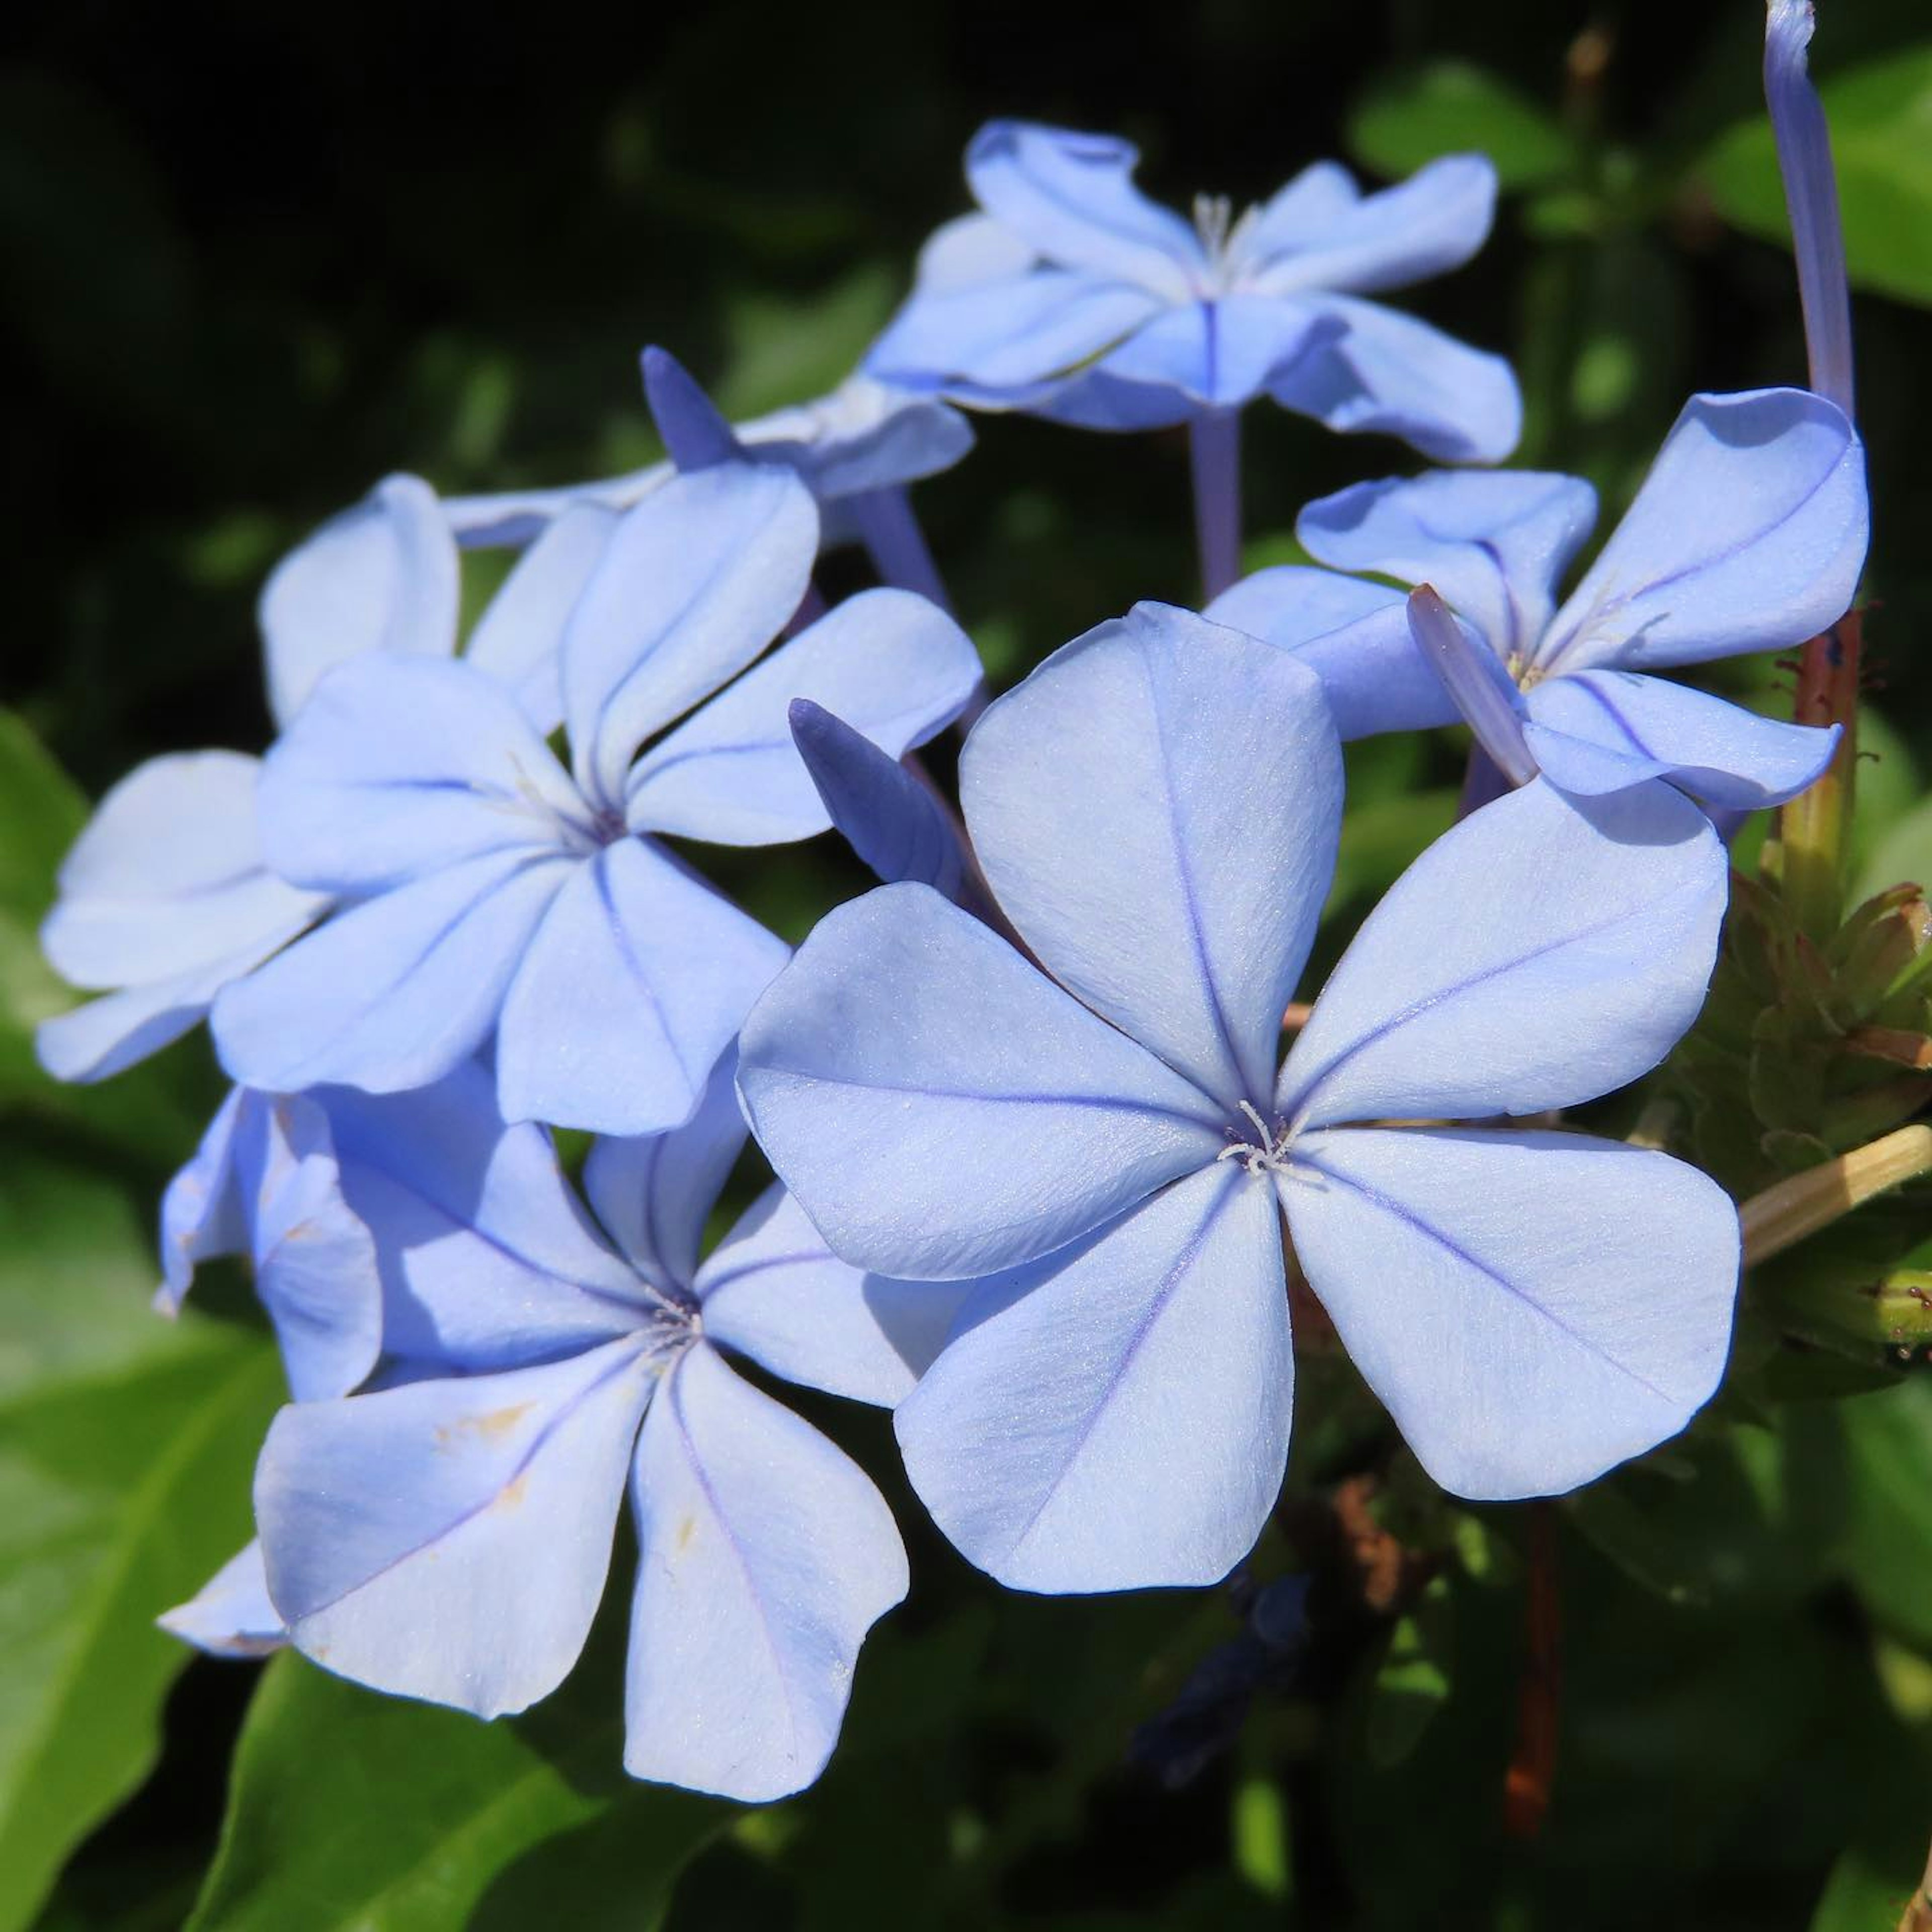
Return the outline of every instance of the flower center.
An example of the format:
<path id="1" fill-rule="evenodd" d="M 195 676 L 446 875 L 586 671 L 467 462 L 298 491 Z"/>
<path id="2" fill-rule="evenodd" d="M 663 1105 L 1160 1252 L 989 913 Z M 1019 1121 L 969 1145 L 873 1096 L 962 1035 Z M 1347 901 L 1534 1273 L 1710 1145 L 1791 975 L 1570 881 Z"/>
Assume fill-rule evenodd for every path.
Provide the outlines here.
<path id="1" fill-rule="evenodd" d="M 1233 1140 L 1215 1156 L 1217 1160 L 1238 1160 L 1248 1174 L 1288 1172 L 1288 1149 L 1292 1135 L 1287 1122 L 1278 1117 L 1270 1124 L 1250 1102 L 1240 1102 L 1240 1111 L 1246 1115 L 1256 1138 Z"/>

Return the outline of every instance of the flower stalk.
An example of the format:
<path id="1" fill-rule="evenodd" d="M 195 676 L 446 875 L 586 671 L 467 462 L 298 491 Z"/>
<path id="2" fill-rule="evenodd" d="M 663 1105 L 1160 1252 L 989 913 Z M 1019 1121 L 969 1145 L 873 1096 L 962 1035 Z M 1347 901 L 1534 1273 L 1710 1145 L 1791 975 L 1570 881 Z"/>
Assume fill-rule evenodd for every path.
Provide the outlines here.
<path id="1" fill-rule="evenodd" d="M 1780 1181 L 1744 1202 L 1739 1210 L 1746 1267 L 1763 1262 L 1830 1225 L 1865 1202 L 1932 1170 L 1932 1126 L 1910 1124 L 1851 1152 Z"/>
<path id="2" fill-rule="evenodd" d="M 1204 601 L 1210 601 L 1233 584 L 1240 575 L 1241 510 L 1240 414 L 1236 409 L 1207 409 L 1194 415 L 1190 425 L 1190 451 L 1197 540 Z"/>

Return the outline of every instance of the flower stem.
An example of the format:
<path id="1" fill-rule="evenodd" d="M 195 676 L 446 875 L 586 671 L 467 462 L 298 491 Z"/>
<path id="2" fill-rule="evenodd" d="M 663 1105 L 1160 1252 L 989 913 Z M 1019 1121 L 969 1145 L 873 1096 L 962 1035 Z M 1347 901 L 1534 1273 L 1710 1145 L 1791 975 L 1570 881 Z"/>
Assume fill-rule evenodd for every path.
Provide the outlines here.
<path id="1" fill-rule="evenodd" d="M 1560 1675 L 1560 1597 L 1558 1584 L 1556 1544 L 1552 1506 L 1546 1498 L 1531 1504 L 1528 1526 L 1529 1556 L 1527 1610 L 1527 1649 L 1520 1690 L 1516 1749 L 1507 1772 L 1504 1786 L 1504 1825 L 1510 1836 L 1525 1840 L 1538 1835 L 1549 1810 L 1556 1766 Z"/>
<path id="2" fill-rule="evenodd" d="M 1190 426 L 1190 448 L 1197 537 L 1204 602 L 1210 601 L 1235 582 L 1240 574 L 1241 509 L 1239 412 L 1232 409 L 1207 409 L 1193 416 Z"/>
<path id="3" fill-rule="evenodd" d="M 1804 646 L 1799 660 L 1794 709 L 1795 722 L 1812 726 L 1841 725 L 1842 734 L 1833 760 L 1824 774 L 1807 790 L 1780 808 L 1772 849 L 1783 896 L 1801 928 L 1818 939 L 1834 933 L 1842 920 L 1858 754 L 1856 722 L 1862 649 L 1861 614 L 1855 610 Z"/>
<path id="4" fill-rule="evenodd" d="M 857 493 L 846 501 L 882 583 L 920 594 L 950 614 L 953 608 L 906 490 L 900 485 Z"/>
<path id="5" fill-rule="evenodd" d="M 1915 1124 L 1905 1126 L 1838 1158 L 1783 1180 L 1745 1202 L 1739 1209 L 1746 1266 L 1764 1261 L 1831 1224 L 1868 1199 L 1932 1170 L 1932 1127 Z"/>

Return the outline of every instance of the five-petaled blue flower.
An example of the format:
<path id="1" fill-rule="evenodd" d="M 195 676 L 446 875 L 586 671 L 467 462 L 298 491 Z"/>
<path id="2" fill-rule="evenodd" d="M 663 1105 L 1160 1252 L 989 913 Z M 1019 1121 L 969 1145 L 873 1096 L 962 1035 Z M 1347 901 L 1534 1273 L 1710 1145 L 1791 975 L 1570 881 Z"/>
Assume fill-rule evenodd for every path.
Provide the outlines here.
<path id="1" fill-rule="evenodd" d="M 818 520 L 810 493 L 789 470 L 732 464 L 673 479 L 624 515 L 580 506 L 572 516 L 607 520 L 604 550 L 565 627 L 559 670 L 572 758 L 568 771 L 501 683 L 460 662 L 368 652 L 329 674 L 267 760 L 259 795 L 263 848 L 283 878 L 352 902 L 217 1001 L 213 1025 L 225 1065 L 242 1084 L 281 1093 L 328 1083 L 395 1092 L 435 1081 L 491 1039 L 505 1117 L 626 1133 L 662 1130 L 688 1118 L 748 1006 L 788 956 L 782 943 L 704 884 L 656 834 L 751 847 L 810 837 L 829 820 L 790 736 L 788 704 L 814 698 L 896 755 L 956 716 L 979 682 L 978 658 L 958 626 L 923 598 L 889 589 L 859 594 L 752 665 L 800 607 L 816 549 Z"/>
<path id="2" fill-rule="evenodd" d="M 1678 1431 L 1714 1388 L 1726 1355 L 1740 1248 L 1735 1209 L 1710 1179 L 1664 1154 L 1568 1132 L 1417 1124 L 1561 1108 L 1617 1088 L 1656 1064 L 1696 1014 L 1712 966 L 1726 894 L 1726 856 L 1707 819 L 1679 793 L 1654 784 L 1582 806 L 1534 783 L 1465 821 L 1422 856 L 1360 930 L 1277 1075 L 1280 1019 L 1304 965 L 1334 863 L 1342 797 L 1340 745 L 1317 680 L 1286 654 L 1182 612 L 1145 605 L 1063 650 L 984 716 L 962 759 L 964 812 L 987 883 L 1034 960 L 925 886 L 887 885 L 829 915 L 752 1012 L 740 1041 L 740 1089 L 758 1140 L 836 1253 L 889 1276 L 974 1284 L 938 1358 L 896 1418 L 909 1475 L 940 1526 L 970 1558 L 1014 1586 L 1066 1592 L 1209 1582 L 1227 1572 L 1257 1536 L 1282 1479 L 1294 1376 L 1282 1236 L 1357 1364 L 1436 1480 L 1456 1494 L 1494 1499 L 1565 1491 Z"/>
<path id="3" fill-rule="evenodd" d="M 1714 807 L 1745 810 L 1782 802 L 1811 783 L 1830 760 L 1838 731 L 1787 724 L 1647 674 L 1799 643 L 1833 623 L 1849 606 L 1865 553 L 1868 524 L 1862 446 L 1836 406 L 1804 390 L 1774 389 L 1690 400 L 1629 510 L 1569 597 L 1557 608 L 1556 585 L 1595 520 L 1595 492 L 1581 478 L 1530 472 L 1439 472 L 1356 485 L 1307 506 L 1296 525 L 1303 546 L 1327 565 L 1433 586 L 1480 643 L 1468 664 L 1474 698 L 1462 708 L 1494 720 L 1484 740 L 1519 781 L 1537 771 L 1573 794 L 1601 794 L 1661 777 Z M 1433 663 L 1418 650 L 1400 592 L 1294 566 L 1261 571 L 1214 600 L 1207 614 L 1291 650 L 1320 672 L 1344 737 L 1452 722 L 1459 707 Z"/>
<path id="4" fill-rule="evenodd" d="M 1464 154 L 1436 161 L 1402 184 L 1364 197 L 1342 167 L 1318 163 L 1234 221 L 1226 200 L 1203 196 L 1192 224 L 1144 197 L 1131 182 L 1137 151 L 1116 139 L 1002 120 L 983 128 L 968 149 L 966 173 L 982 212 L 942 228 L 926 248 L 914 293 L 868 355 L 866 368 L 888 382 L 936 390 L 979 408 L 1021 410 L 1101 430 L 1150 429 L 1243 406 L 1263 394 L 1340 430 L 1384 430 L 1442 461 L 1498 460 L 1516 446 L 1520 401 L 1508 364 L 1364 296 L 1436 275 L 1467 261 L 1486 237 L 1493 213 L 1496 176 L 1486 158 Z"/>
<path id="5" fill-rule="evenodd" d="M 385 1349 L 414 1366 L 399 1386 L 284 1408 L 271 1428 L 256 1477 L 261 1575 L 289 1642 L 332 1670 L 371 1686 L 492 1716 L 520 1710 L 554 1689 L 578 1658 L 604 1590 L 616 1518 L 628 1484 L 640 1547 L 627 1675 L 626 1766 L 634 1774 L 754 1801 L 782 1796 L 814 1778 L 836 1741 L 865 1632 L 905 1593 L 906 1559 L 888 1508 L 864 1473 L 823 1436 L 733 1371 L 726 1351 L 789 1379 L 874 1403 L 898 1400 L 937 1344 L 928 1295 L 868 1277 L 833 1258 L 778 1186 L 770 1187 L 700 1264 L 701 1229 L 745 1137 L 727 1058 L 690 1122 L 670 1135 L 594 1144 L 584 1172 L 595 1224 L 566 1182 L 544 1130 L 498 1120 L 487 1074 L 473 1067 L 452 1077 L 426 1114 L 415 1096 L 362 1102 L 363 1211 L 386 1260 Z M 175 1621 L 188 1635 L 258 1600 L 247 1551 Z"/>

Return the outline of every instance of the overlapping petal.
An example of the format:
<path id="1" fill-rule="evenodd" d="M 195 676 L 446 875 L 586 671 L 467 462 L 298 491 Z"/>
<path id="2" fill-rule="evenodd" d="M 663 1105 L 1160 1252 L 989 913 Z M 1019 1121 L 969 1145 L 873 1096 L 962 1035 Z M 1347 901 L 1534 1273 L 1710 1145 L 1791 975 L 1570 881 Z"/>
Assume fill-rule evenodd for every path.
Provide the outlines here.
<path id="1" fill-rule="evenodd" d="M 614 1527 L 638 1428 L 658 1370 L 639 1340 L 628 1337 L 561 1362 L 500 1374 L 416 1382 L 378 1393 L 284 1408 L 270 1429 L 256 1475 L 255 1504 L 271 1598 L 298 1648 L 333 1672 L 379 1689 L 450 1705 L 487 1717 L 521 1710 L 556 1687 L 580 1652 L 604 1584 Z"/>
<path id="2" fill-rule="evenodd" d="M 1061 983 L 1234 1113 L 1244 1100 L 1262 1104 L 1271 1089 L 1281 1013 L 1304 966 L 1334 862 L 1343 783 L 1338 742 L 1318 679 L 1289 657 L 1177 609 L 1145 604 L 1063 650 L 983 716 L 962 760 L 962 797 L 975 848 L 993 893 L 1027 944 Z"/>
<path id="3" fill-rule="evenodd" d="M 1747 812 L 1780 803 L 1809 787 L 1828 765 L 1840 736 L 1839 729 L 1795 725 L 1760 716 L 1714 695 L 1638 674 L 1603 669 L 1546 680 L 1527 693 L 1526 740 L 1539 766 L 1552 784 L 1571 794 L 1598 795 L 1660 776 L 1714 808 Z"/>
<path id="4" fill-rule="evenodd" d="M 631 837 L 607 846 L 591 860 L 562 866 L 562 883 L 516 962 L 502 995 L 496 1052 L 500 1097 L 506 1119 L 540 1119 L 615 1135 L 654 1132 L 676 1126 L 692 1114 L 713 1067 L 753 1003 L 787 959 L 784 943 L 736 908 L 662 847 Z"/>
<path id="5" fill-rule="evenodd" d="M 1703 1000 L 1727 894 L 1726 854 L 1705 815 L 1680 794 L 1654 784 L 1594 801 L 1570 801 L 1540 780 L 1484 808 L 1426 849 L 1366 920 L 1322 992 L 1282 1070 L 1276 1105 L 1285 1117 L 1312 1126 L 1376 1118 L 1523 1114 L 1589 1100 L 1627 1083 L 1658 1064 L 1690 1023 Z"/>
<path id="6" fill-rule="evenodd" d="M 751 1013 L 740 1040 L 740 1092 L 761 1145 L 837 1253 L 859 1266 L 912 1279 L 966 1277 L 1012 1265 L 1053 1250 L 1216 1154 L 1226 1143 L 1222 1111 L 1197 1088 L 1054 986 L 982 924 L 922 886 L 886 886 L 830 914 Z"/>
<path id="7" fill-rule="evenodd" d="M 626 812 L 632 828 L 680 833 L 726 844 L 760 844 L 803 838 L 826 829 L 829 821 L 822 800 L 793 742 L 788 711 L 794 700 L 808 698 L 837 714 L 893 757 L 925 741 L 959 713 L 980 682 L 980 664 L 970 641 L 951 618 L 926 599 L 906 591 L 877 588 L 848 598 L 734 682 L 646 753 L 629 778 Z"/>
<path id="8" fill-rule="evenodd" d="M 398 474 L 384 479 L 364 500 L 331 519 L 278 564 L 265 585 L 258 606 L 271 710 L 279 724 L 290 723 L 320 679 L 334 666 L 370 650 L 449 656 L 456 646 L 459 591 L 458 554 L 448 522 L 434 490 L 418 477 Z"/>
<path id="9" fill-rule="evenodd" d="M 717 690 L 763 651 L 794 614 L 807 586 L 817 545 L 818 520 L 808 490 L 788 469 L 750 464 L 728 464 L 670 481 L 621 518 L 572 616 L 562 650 L 564 698 L 575 775 L 582 790 L 600 806 L 621 810 L 627 770 L 644 739 Z"/>
<path id="10" fill-rule="evenodd" d="M 812 1781 L 829 1758 L 842 1720 L 857 1652 L 871 1624 L 904 1597 L 908 1579 L 904 1551 L 888 1509 L 863 1472 L 814 1430 L 740 1378 L 702 1344 L 678 1360 L 652 1405 L 638 1447 L 633 1490 L 640 1555 L 627 1672 L 626 1767 L 632 1774 L 755 1802 L 783 1796 Z"/>
<path id="11" fill-rule="evenodd" d="M 908 1282 L 869 1274 L 838 1258 L 782 1183 L 767 1190 L 706 1261 L 697 1278 L 705 1332 L 712 1340 L 792 1382 L 887 1407 L 902 1401 L 940 1351 L 970 1284 L 950 1282 Z"/>
<path id="12" fill-rule="evenodd" d="M 1323 294 L 1302 298 L 1346 326 L 1340 335 L 1314 337 L 1307 353 L 1277 373 L 1270 384 L 1270 395 L 1282 406 L 1314 417 L 1339 433 L 1377 431 L 1399 436 L 1428 457 L 1444 462 L 1495 462 L 1508 456 L 1520 436 L 1522 399 L 1507 360 L 1468 346 L 1420 320 L 1372 302 L 1342 296 Z"/>
<path id="13" fill-rule="evenodd" d="M 1293 1366 L 1275 1198 L 1266 1180 L 1218 1162 L 1160 1192 L 1094 1239 L 981 1287 L 962 1312 L 958 1331 L 895 1418 L 912 1484 L 950 1539 L 974 1562 L 1012 1588 L 1080 1592 L 1216 1582 L 1250 1550 L 1274 1502 L 1288 1456 Z"/>
<path id="14" fill-rule="evenodd" d="M 1297 520 L 1297 537 L 1312 555 L 1339 569 L 1376 572 L 1412 585 L 1429 584 L 1486 638 L 1500 658 L 1526 660 L 1538 646 L 1556 607 L 1556 589 L 1565 568 L 1594 524 L 1596 494 L 1584 480 L 1556 474 L 1508 470 L 1495 472 L 1432 472 L 1414 479 L 1393 478 L 1354 486 L 1306 506 Z"/>
<path id="15" fill-rule="evenodd" d="M 1869 527 L 1863 451 L 1852 427 L 1833 404 L 1803 390 L 1773 389 L 1693 398 L 1680 415 L 1630 508 L 1552 624 L 1536 659 L 1541 668 L 1570 672 L 1606 665 L 1640 671 L 1792 644 L 1824 630 L 1848 608 L 1864 560 Z"/>
<path id="16" fill-rule="evenodd" d="M 578 868 L 570 859 L 512 851 L 493 854 L 442 869 L 346 910 L 248 978 L 224 988 L 213 1015 L 214 1035 L 225 1068 L 240 1084 L 287 1092 L 320 1084 L 352 1084 L 374 1092 L 400 1092 L 442 1077 L 490 1036 L 508 986 L 558 889 Z"/>
<path id="17" fill-rule="evenodd" d="M 970 144 L 966 161 L 967 177 L 980 205 L 1042 257 L 1067 268 L 1134 286 L 1169 300 L 1186 299 L 1208 265 L 1199 237 L 1185 220 L 1144 196 L 1131 182 L 1138 153 L 1130 143 L 1114 138 L 1012 121 L 995 121 L 982 128 Z"/>
<path id="18" fill-rule="evenodd" d="M 1739 1260 L 1735 1208 L 1715 1184 L 1688 1164 L 1622 1144 L 1562 1134 L 1370 1130 L 1310 1133 L 1299 1139 L 1282 1192 L 1298 1259 L 1348 1351 L 1430 1474 L 1453 1493 L 1486 1501 L 1564 1492 L 1677 1432 L 1716 1388 L 1727 1353 Z"/>
<path id="19" fill-rule="evenodd" d="M 194 1598 L 156 1618 L 159 1628 L 210 1654 L 227 1658 L 252 1658 L 268 1654 L 285 1646 L 287 1638 L 281 1618 L 268 1599 L 260 1542 L 253 1540 L 222 1567 Z"/>
<path id="20" fill-rule="evenodd" d="M 1342 333 L 1340 324 L 1318 309 L 1304 304 L 1261 298 L 1237 292 L 1164 310 L 1104 356 L 1093 373 L 1117 380 L 1179 391 L 1204 407 L 1240 407 L 1264 391 L 1276 374 L 1320 342 L 1329 342 Z"/>

